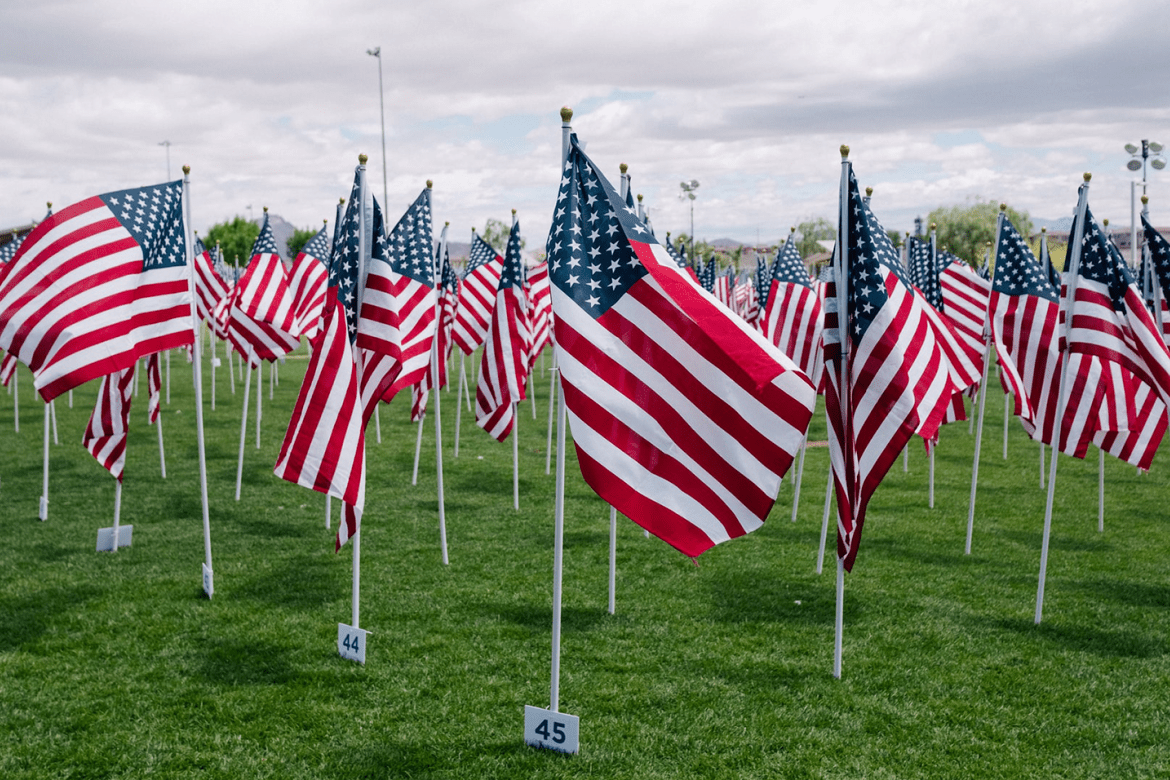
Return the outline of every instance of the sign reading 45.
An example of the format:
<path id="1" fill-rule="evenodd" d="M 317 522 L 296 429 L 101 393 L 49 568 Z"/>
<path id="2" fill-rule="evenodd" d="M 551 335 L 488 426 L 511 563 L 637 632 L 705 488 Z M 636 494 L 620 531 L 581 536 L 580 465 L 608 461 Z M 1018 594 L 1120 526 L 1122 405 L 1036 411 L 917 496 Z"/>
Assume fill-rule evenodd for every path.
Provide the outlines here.
<path id="1" fill-rule="evenodd" d="M 565 753 L 578 754 L 579 717 L 530 706 L 525 706 L 525 743 L 533 747 L 548 749 Z"/>

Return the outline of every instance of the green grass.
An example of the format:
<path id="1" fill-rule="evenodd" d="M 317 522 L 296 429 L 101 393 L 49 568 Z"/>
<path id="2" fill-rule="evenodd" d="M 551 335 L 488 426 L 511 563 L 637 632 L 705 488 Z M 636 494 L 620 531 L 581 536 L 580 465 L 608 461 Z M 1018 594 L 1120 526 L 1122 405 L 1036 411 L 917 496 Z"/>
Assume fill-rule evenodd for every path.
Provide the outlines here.
<path id="1" fill-rule="evenodd" d="M 525 405 L 520 418 L 521 512 L 511 509 L 511 447 L 489 440 L 464 411 L 460 458 L 451 457 L 455 394 L 442 394 L 450 566 L 441 565 L 430 418 L 417 487 L 409 485 L 415 435 L 403 400 L 382 409 L 382 445 L 369 438 L 368 496 L 362 548 L 362 625 L 372 631 L 365 667 L 337 658 L 335 625 L 350 618 L 351 551 L 334 554 L 322 496 L 276 479 L 271 471 L 306 361 L 290 359 L 273 402 L 265 394 L 262 450 L 249 424 L 242 502 L 233 499 L 242 387 L 233 397 L 221 372 L 217 410 L 206 411 L 216 596 L 211 602 L 200 594 L 201 530 L 190 370 L 176 352 L 172 403 L 164 411 L 169 478 L 160 480 L 154 431 L 145 424 L 145 396 L 134 401 L 121 522 L 134 524 L 134 544 L 116 554 L 94 552 L 96 529 L 111 524 L 114 482 L 79 445 L 97 384 L 77 390 L 73 410 L 58 400 L 62 442 L 52 448 L 50 520 L 39 524 L 41 407 L 22 372 L 22 433 L 12 433 L 12 397 L 0 393 L 0 572 L 0 778 L 580 777 L 993 778 L 1164 777 L 1170 774 L 1170 592 L 1166 473 L 1159 462 L 1148 476 L 1109 460 L 1105 533 L 1096 532 L 1096 453 L 1086 462 L 1061 459 L 1044 624 L 1032 624 L 1044 502 L 1036 447 L 1013 425 L 1008 461 L 1001 458 L 1002 403 L 991 402 L 972 556 L 962 555 L 973 438 L 962 423 L 944 429 L 938 453 L 936 509 L 926 507 L 926 456 L 915 445 L 906 475 L 899 461 L 873 500 L 855 572 L 846 578 L 844 678 L 832 678 L 834 563 L 814 574 L 828 450 L 810 448 L 799 521 L 790 524 L 791 485 L 764 529 L 703 554 L 697 566 L 624 519 L 619 525 L 617 615 L 607 615 L 608 508 L 583 483 L 570 453 L 567 489 L 561 708 L 581 718 L 581 754 L 567 758 L 522 744 L 523 705 L 548 706 L 554 480 L 544 472 L 547 378 L 540 379 L 538 421 Z M 818 412 L 811 438 L 824 439 L 824 417 Z"/>

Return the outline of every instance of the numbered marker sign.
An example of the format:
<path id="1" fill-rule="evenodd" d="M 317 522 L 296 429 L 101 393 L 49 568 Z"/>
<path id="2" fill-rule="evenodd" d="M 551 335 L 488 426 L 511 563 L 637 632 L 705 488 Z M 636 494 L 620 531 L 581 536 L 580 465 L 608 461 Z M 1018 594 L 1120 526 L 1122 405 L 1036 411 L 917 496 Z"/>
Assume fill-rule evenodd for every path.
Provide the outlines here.
<path id="1" fill-rule="evenodd" d="M 525 705 L 524 742 L 533 747 L 574 754 L 578 753 L 579 717 Z"/>
<path id="2" fill-rule="evenodd" d="M 366 659 L 367 631 L 339 623 L 338 630 L 338 651 L 341 657 L 364 664 Z"/>
<path id="3" fill-rule="evenodd" d="M 204 563 L 202 566 L 202 574 L 203 588 L 209 599 L 213 596 L 214 591 L 213 580 L 213 571 Z"/>
<path id="4" fill-rule="evenodd" d="M 114 529 L 112 527 L 98 529 L 96 544 L 96 551 L 112 551 L 114 548 L 113 544 L 114 540 Z M 121 525 L 118 530 L 117 546 L 120 548 L 130 546 L 132 542 L 133 525 Z"/>

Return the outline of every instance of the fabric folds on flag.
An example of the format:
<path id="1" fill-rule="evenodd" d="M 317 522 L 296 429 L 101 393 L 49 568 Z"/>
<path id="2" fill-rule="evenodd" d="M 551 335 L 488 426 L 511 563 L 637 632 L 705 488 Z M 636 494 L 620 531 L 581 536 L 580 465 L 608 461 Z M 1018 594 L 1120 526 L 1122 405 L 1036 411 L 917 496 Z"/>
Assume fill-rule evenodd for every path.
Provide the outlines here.
<path id="1" fill-rule="evenodd" d="M 760 528 L 774 503 L 779 484 L 801 442 L 811 415 L 816 394 L 806 376 L 758 333 L 700 289 L 670 255 L 620 203 L 620 197 L 583 152 L 573 136 L 547 244 L 553 290 L 557 358 L 574 443 L 586 483 L 617 510 L 686 555 L 697 556 L 714 545 Z"/>
<path id="2" fill-rule="evenodd" d="M 476 423 L 496 439 L 502 443 L 512 430 L 514 419 L 514 405 L 526 399 L 526 384 L 530 361 L 531 334 L 528 301 L 524 291 L 525 265 L 521 255 L 519 222 L 513 222 L 481 363 L 476 399 Z"/>
<path id="3" fill-rule="evenodd" d="M 83 444 L 103 468 L 107 469 L 116 480 L 122 482 L 130 408 L 133 392 L 135 366 L 132 364 L 130 368 L 104 377 L 99 387 L 95 406 L 83 437 Z"/>
<path id="4" fill-rule="evenodd" d="M 476 233 L 472 240 L 468 263 L 459 287 L 457 312 L 453 330 L 453 341 L 468 356 L 484 343 L 491 320 L 503 267 L 503 258 Z"/>
<path id="5" fill-rule="evenodd" d="M 226 336 L 226 307 L 221 303 L 228 299 L 230 291 L 228 286 L 216 269 L 210 253 L 197 237 L 194 255 L 196 271 L 196 292 L 197 312 L 200 319 L 207 324 L 214 334 L 222 338 Z"/>
<path id="6" fill-rule="evenodd" d="M 250 356 L 251 365 L 257 366 L 261 360 L 272 362 L 296 348 L 299 343 L 287 273 L 280 258 L 266 212 L 260 233 L 253 245 L 251 261 L 231 294 L 228 334 L 233 346 L 241 355 Z"/>
<path id="7" fill-rule="evenodd" d="M 33 371 L 36 387 L 46 401 L 93 379 L 130 368 L 139 357 L 192 342 L 193 336 L 182 181 L 113 192 L 85 199 L 46 218 L 25 239 L 0 281 L 0 348 L 14 354 Z"/>
<path id="8" fill-rule="evenodd" d="M 332 239 L 324 225 L 302 248 L 293 262 L 290 284 L 294 315 L 294 331 L 312 341 L 320 331 L 323 317 L 328 285 L 328 268 Z"/>
<path id="9" fill-rule="evenodd" d="M 761 318 L 761 329 L 765 338 L 774 344 L 794 361 L 815 385 L 819 387 L 822 364 L 820 353 L 823 324 L 822 305 L 791 234 L 778 251 L 772 265 L 772 270 Z"/>
<path id="10" fill-rule="evenodd" d="M 861 198 L 851 165 L 846 164 L 842 185 L 842 215 L 848 218 L 839 228 L 838 253 L 845 251 L 846 311 L 838 311 L 837 284 L 843 281 L 835 277 L 826 290 L 826 321 L 824 330 L 827 416 L 830 429 L 830 450 L 838 509 L 838 555 L 847 571 L 852 569 L 858 551 L 868 502 L 889 468 L 912 436 L 933 439 L 954 395 L 963 388 L 954 381 L 929 305 L 911 284 L 884 229 Z M 842 328 L 846 331 L 848 373 L 842 377 Z"/>
<path id="11" fill-rule="evenodd" d="M 155 353 L 147 357 L 145 364 L 145 368 L 147 375 L 148 399 L 148 422 L 153 425 L 159 420 L 161 406 L 162 384 L 160 361 L 160 353 Z"/>

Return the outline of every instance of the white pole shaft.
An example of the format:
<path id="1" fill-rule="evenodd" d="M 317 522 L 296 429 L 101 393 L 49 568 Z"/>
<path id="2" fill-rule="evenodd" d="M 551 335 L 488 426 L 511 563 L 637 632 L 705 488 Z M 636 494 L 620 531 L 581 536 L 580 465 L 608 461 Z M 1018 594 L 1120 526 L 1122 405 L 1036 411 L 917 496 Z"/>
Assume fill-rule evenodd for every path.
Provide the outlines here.
<path id="1" fill-rule="evenodd" d="M 157 429 L 159 448 L 161 478 L 166 479 L 166 468 L 164 444 L 163 434 L 161 420 L 161 412 L 159 417 L 155 424 Z"/>
<path id="2" fill-rule="evenodd" d="M 276 364 L 274 360 L 270 365 L 270 372 L 269 395 L 270 400 L 273 400 L 274 396 L 274 392 L 276 372 Z"/>
<path id="3" fill-rule="evenodd" d="M 610 510 L 609 566 L 609 590 L 608 611 L 610 615 L 615 614 L 616 600 L 616 538 L 617 516 L 616 508 L 611 505 Z"/>
<path id="4" fill-rule="evenodd" d="M 166 374 L 166 381 L 165 400 L 168 405 L 171 403 L 171 350 L 165 350 Z"/>
<path id="5" fill-rule="evenodd" d="M 257 382 L 256 409 L 256 442 L 255 446 L 258 451 L 261 446 L 260 439 L 262 408 L 262 398 L 263 394 L 262 389 L 262 370 L 263 362 L 258 359 L 255 371 Z"/>
<path id="6" fill-rule="evenodd" d="M 990 333 L 984 340 L 984 366 L 978 412 L 979 422 L 975 432 L 975 444 L 972 477 L 969 499 L 969 507 L 965 548 L 965 554 L 970 554 L 971 550 L 973 530 L 973 521 L 975 506 L 981 445 L 985 419 L 987 388 L 989 368 Z"/>
<path id="7" fill-rule="evenodd" d="M 1099 449 L 1099 496 L 1098 531 L 1103 534 L 1104 528 L 1104 497 L 1105 481 L 1104 477 L 1105 457 L 1104 451 Z"/>
<path id="8" fill-rule="evenodd" d="M 1045 482 L 1044 472 L 1045 470 L 1045 446 L 1043 442 L 1040 442 L 1039 446 L 1040 464 L 1040 488 L 1044 490 Z"/>
<path id="9" fill-rule="evenodd" d="M 832 467 L 830 463 L 826 490 L 820 539 L 816 564 L 816 573 L 821 575 L 823 568 L 823 560 L 825 551 L 829 521 L 831 504 L 833 495 L 833 484 L 834 484 Z"/>
<path id="10" fill-rule="evenodd" d="M 112 545 L 111 552 L 117 552 L 118 548 L 118 541 L 120 525 L 120 516 L 122 493 L 122 484 L 121 480 L 116 480 L 114 514 L 112 530 Z"/>
<path id="11" fill-rule="evenodd" d="M 241 491 L 243 460 L 247 429 L 247 420 L 251 379 L 251 373 L 250 371 L 245 375 L 244 386 L 244 394 L 241 417 L 241 429 L 239 450 L 235 499 L 239 502 Z"/>
<path id="12" fill-rule="evenodd" d="M 47 520 L 48 512 L 49 480 L 49 445 L 51 421 L 50 416 L 51 414 L 49 404 L 45 402 L 44 409 L 43 461 L 43 487 L 42 494 L 40 498 L 39 515 L 39 519 L 43 521 Z"/>
<path id="13" fill-rule="evenodd" d="M 462 408 L 462 396 L 466 379 L 466 374 L 464 368 L 464 361 L 466 356 L 460 350 L 460 381 L 459 388 L 456 399 L 456 415 L 454 437 L 454 457 L 458 457 L 459 451 L 459 443 Z"/>
<path id="14" fill-rule="evenodd" d="M 554 416 L 554 411 L 556 406 L 558 375 L 556 364 L 556 357 L 554 352 L 552 363 L 552 369 L 550 381 L 549 405 L 547 435 L 546 450 L 546 475 L 550 474 L 550 470 L 552 451 L 552 447 Z"/>
<path id="15" fill-rule="evenodd" d="M 350 541 L 352 548 L 352 618 L 351 625 L 354 629 L 359 627 L 360 609 L 360 538 L 361 530 L 359 517 L 357 530 Z"/>
<path id="16" fill-rule="evenodd" d="M 216 368 L 215 339 L 214 334 L 211 334 L 209 340 L 210 341 L 211 365 L 211 383 L 212 387 L 211 398 L 211 409 L 214 411 L 216 407 L 216 390 L 217 386 L 216 375 Z"/>
<path id="17" fill-rule="evenodd" d="M 212 571 L 212 558 L 207 478 L 203 408 L 202 359 L 202 344 L 198 337 L 199 321 L 196 303 L 196 288 L 194 258 L 190 251 L 194 243 L 189 232 L 186 243 L 188 248 L 187 260 L 189 271 L 188 279 L 191 303 L 191 314 L 194 339 L 193 358 L 193 380 L 195 392 L 195 407 L 200 480 L 201 502 L 205 555 L 205 564 L 208 570 Z M 186 228 L 190 232 L 192 224 L 189 199 L 185 197 Z M 184 181 L 184 196 L 188 191 L 188 181 L 185 174 Z"/>
<path id="18" fill-rule="evenodd" d="M 552 629 L 552 652 L 550 698 L 550 711 L 559 712 L 559 685 L 562 589 L 565 471 L 565 428 L 566 416 L 564 408 L 563 387 L 558 386 L 558 428 L 556 462 L 554 518 L 553 624 Z"/>
<path id="19" fill-rule="evenodd" d="M 446 527 L 445 522 L 445 497 L 443 476 L 442 433 L 440 410 L 440 394 L 437 390 L 434 394 L 434 417 L 437 477 L 438 514 L 441 546 L 442 562 L 444 566 L 449 564 Z"/>
<path id="20" fill-rule="evenodd" d="M 325 506 L 326 510 L 325 523 L 325 527 L 327 530 L 331 528 L 331 513 L 332 515 L 331 503 L 332 495 L 327 493 L 326 496 L 326 502 Z"/>
<path id="21" fill-rule="evenodd" d="M 909 441 L 903 451 L 903 469 L 904 473 L 908 473 L 908 463 L 909 445 Z"/>
<path id="22" fill-rule="evenodd" d="M 57 417 L 55 407 L 55 400 L 49 402 L 50 420 L 51 418 L 53 443 L 55 445 L 59 445 L 58 426 Z"/>
<path id="23" fill-rule="evenodd" d="M 68 392 L 68 405 L 71 410 L 73 407 L 73 391 L 71 388 Z"/>
<path id="24" fill-rule="evenodd" d="M 1004 400 L 1003 436 L 1003 459 L 1006 460 L 1008 456 L 1008 438 L 1010 415 L 1010 395 L 1005 393 Z"/>
<path id="25" fill-rule="evenodd" d="M 19 434 L 20 428 L 20 418 L 19 413 L 20 409 L 19 402 L 19 369 L 15 369 L 12 380 L 12 389 L 14 401 L 14 420 L 15 432 Z"/>
<path id="26" fill-rule="evenodd" d="M 380 421 L 380 409 L 379 402 L 376 402 L 374 412 L 376 435 L 376 441 L 379 445 L 382 443 L 382 439 Z"/>
<path id="27" fill-rule="evenodd" d="M 423 430 L 425 422 L 425 411 L 420 417 L 418 424 L 415 453 L 412 476 L 412 485 L 417 485 L 418 470 L 421 448 L 421 444 L 423 436 Z"/>
<path id="28" fill-rule="evenodd" d="M 466 404 L 468 413 L 473 413 L 473 407 L 470 395 L 470 380 L 464 384 L 464 391 Z M 479 368 L 482 374 L 482 364 Z M 478 387 L 478 377 L 477 379 L 477 389 Z"/>
<path id="29" fill-rule="evenodd" d="M 535 383 L 530 369 L 527 377 L 528 391 L 531 400 L 532 410 L 532 417 L 535 421 L 537 418 L 537 404 L 535 394 Z"/>
<path id="30" fill-rule="evenodd" d="M 842 670 L 843 609 L 844 595 L 844 567 L 842 558 L 838 558 L 837 563 L 835 621 L 834 657 L 833 674 L 835 678 L 840 679 Z"/>
<path id="31" fill-rule="evenodd" d="M 798 458 L 794 484 L 794 489 L 793 506 L 791 518 L 791 522 L 796 522 L 798 513 L 804 461 L 807 448 L 807 430 L 802 440 Z"/>
<path id="32" fill-rule="evenodd" d="M 930 447 L 929 466 L 928 508 L 934 509 L 935 466 L 935 451 L 937 448 L 937 443 Z"/>
<path id="33" fill-rule="evenodd" d="M 513 467 L 513 487 L 514 509 L 518 511 L 519 507 L 518 468 L 518 404 L 513 402 L 513 425 L 511 433 L 512 443 Z"/>
<path id="34" fill-rule="evenodd" d="M 236 394 L 235 371 L 235 365 L 234 350 L 228 345 L 224 347 L 227 354 L 228 369 L 231 392 L 232 396 Z"/>

